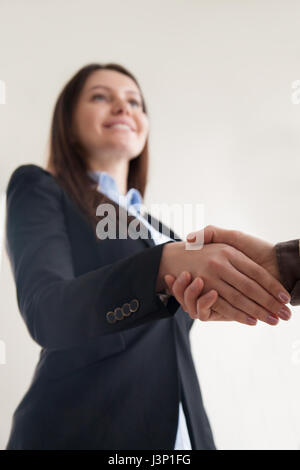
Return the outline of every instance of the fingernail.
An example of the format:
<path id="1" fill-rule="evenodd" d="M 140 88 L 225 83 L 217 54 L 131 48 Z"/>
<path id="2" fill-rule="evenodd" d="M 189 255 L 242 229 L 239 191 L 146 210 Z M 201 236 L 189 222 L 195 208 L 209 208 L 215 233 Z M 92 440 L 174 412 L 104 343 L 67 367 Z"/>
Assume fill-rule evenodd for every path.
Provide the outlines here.
<path id="1" fill-rule="evenodd" d="M 184 281 L 186 277 L 186 272 L 182 272 L 179 277 L 179 281 Z"/>
<path id="2" fill-rule="evenodd" d="M 192 242 L 195 241 L 196 238 L 196 234 L 193 232 L 187 235 L 187 240 L 188 242 Z"/>
<path id="3" fill-rule="evenodd" d="M 267 320 L 267 322 L 273 325 L 276 325 L 277 324 L 279 320 L 273 316 L 271 315 L 269 315 L 266 320 Z"/>
<path id="4" fill-rule="evenodd" d="M 285 303 L 291 302 L 290 301 L 290 296 L 289 296 L 286 294 L 282 292 L 280 292 L 278 296 L 281 301 Z"/>
<path id="5" fill-rule="evenodd" d="M 257 324 L 257 320 L 252 317 L 248 316 L 247 317 L 247 323 L 250 325 L 255 325 Z"/>
<path id="6" fill-rule="evenodd" d="M 281 308 L 278 313 L 278 314 L 282 319 L 287 320 L 291 317 L 291 312 L 284 308 Z"/>

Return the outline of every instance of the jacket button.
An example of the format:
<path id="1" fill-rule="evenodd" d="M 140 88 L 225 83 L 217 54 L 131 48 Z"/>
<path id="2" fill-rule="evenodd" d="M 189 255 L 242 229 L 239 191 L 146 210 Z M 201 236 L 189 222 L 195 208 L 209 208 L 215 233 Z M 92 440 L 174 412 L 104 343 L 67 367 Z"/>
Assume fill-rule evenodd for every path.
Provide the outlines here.
<path id="1" fill-rule="evenodd" d="M 115 323 L 116 321 L 115 313 L 113 311 L 109 311 L 108 313 L 107 311 L 106 318 L 108 323 Z"/>
<path id="2" fill-rule="evenodd" d="M 122 308 L 123 316 L 127 317 L 131 315 L 131 311 L 129 303 L 124 303 L 126 304 L 123 304 Z"/>
<path id="3" fill-rule="evenodd" d="M 139 301 L 136 299 L 132 299 L 134 300 L 131 300 L 130 304 L 130 308 L 131 312 L 134 312 L 138 310 L 139 306 Z"/>
<path id="4" fill-rule="evenodd" d="M 119 307 L 118 307 L 114 310 L 115 318 L 118 320 L 122 320 L 123 318 L 123 312 L 121 308 Z"/>

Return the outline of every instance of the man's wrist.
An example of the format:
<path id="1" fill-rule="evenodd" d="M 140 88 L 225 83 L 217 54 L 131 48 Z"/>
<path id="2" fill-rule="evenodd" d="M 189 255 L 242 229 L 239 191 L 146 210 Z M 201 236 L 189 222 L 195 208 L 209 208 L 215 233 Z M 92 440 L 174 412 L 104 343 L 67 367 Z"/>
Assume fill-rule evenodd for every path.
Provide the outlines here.
<path id="1" fill-rule="evenodd" d="M 278 243 L 275 245 L 276 255 L 280 276 L 280 280 L 286 289 L 291 292 L 294 287 L 296 283 L 300 278 L 300 267 L 299 244 L 299 240 L 292 240 L 290 241 Z"/>
<path id="2" fill-rule="evenodd" d="M 279 266 L 277 254 L 276 245 L 273 245 L 273 246 L 271 249 L 272 264 L 272 268 L 270 270 L 270 274 L 272 274 L 275 278 L 281 282 L 282 282 L 281 275 L 279 268 Z"/>

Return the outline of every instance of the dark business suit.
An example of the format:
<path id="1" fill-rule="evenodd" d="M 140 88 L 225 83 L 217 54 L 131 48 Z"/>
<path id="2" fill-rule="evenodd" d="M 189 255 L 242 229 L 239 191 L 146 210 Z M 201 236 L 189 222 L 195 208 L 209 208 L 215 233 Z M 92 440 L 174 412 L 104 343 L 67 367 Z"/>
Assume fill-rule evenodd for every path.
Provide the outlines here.
<path id="1" fill-rule="evenodd" d="M 178 402 L 182 400 L 193 449 L 215 449 L 213 438 L 205 411 L 190 348 L 189 333 L 193 321 L 181 308 L 173 296 L 165 307 L 154 291 L 163 245 L 155 245 L 153 240 L 134 239 L 98 240 L 82 213 L 50 173 L 35 165 L 22 165 L 13 172 L 7 187 L 6 247 L 16 284 L 18 305 L 31 337 L 43 348 L 30 385 L 14 413 L 7 449 L 138 449 L 173 449 L 178 425 Z"/>
<path id="2" fill-rule="evenodd" d="M 275 245 L 276 253 L 276 257 L 278 265 L 280 276 L 280 280 L 291 296 L 290 304 L 294 306 L 300 305 L 300 239 L 295 239 L 287 241 L 284 242 L 280 242 Z"/>

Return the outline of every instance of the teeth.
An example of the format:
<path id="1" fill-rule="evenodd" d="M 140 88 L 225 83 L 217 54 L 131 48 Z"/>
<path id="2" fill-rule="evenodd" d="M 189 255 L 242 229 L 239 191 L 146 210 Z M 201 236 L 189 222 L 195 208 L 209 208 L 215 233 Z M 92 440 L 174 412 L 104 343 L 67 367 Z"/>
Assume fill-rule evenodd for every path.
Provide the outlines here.
<path id="1" fill-rule="evenodd" d="M 129 126 L 125 124 L 117 123 L 119 124 L 114 124 L 111 126 L 108 127 L 114 127 L 127 129 L 131 130 L 130 126 Z"/>

